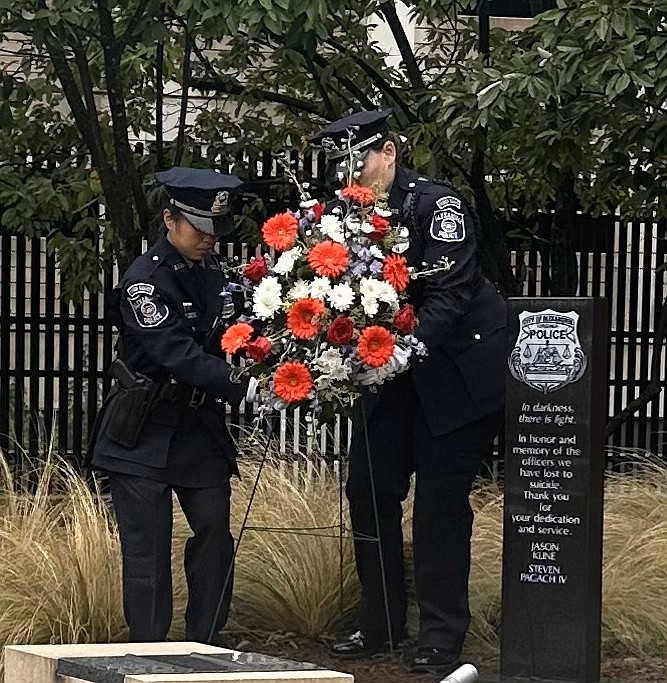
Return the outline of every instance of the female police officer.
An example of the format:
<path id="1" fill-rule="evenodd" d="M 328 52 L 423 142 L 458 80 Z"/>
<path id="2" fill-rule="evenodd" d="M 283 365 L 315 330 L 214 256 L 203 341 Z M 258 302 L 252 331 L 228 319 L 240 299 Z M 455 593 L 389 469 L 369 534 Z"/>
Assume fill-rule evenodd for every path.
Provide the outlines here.
<path id="1" fill-rule="evenodd" d="M 247 395 L 249 379 L 237 377 L 225 359 L 214 353 L 218 339 L 207 340 L 217 318 L 234 315 L 233 307 L 223 305 L 227 280 L 211 252 L 217 239 L 229 229 L 228 200 L 242 181 L 213 171 L 178 167 L 156 175 L 164 233 L 148 251 L 136 259 L 123 276 L 119 286 L 121 327 L 119 362 L 112 364 L 111 374 L 118 379 L 102 410 L 92 452 L 92 465 L 108 474 L 114 510 L 117 518 L 123 558 L 123 587 L 124 609 L 131 641 L 160 641 L 166 638 L 172 618 L 171 542 L 172 528 L 172 490 L 176 495 L 193 533 L 185 548 L 185 570 L 189 594 L 185 617 L 186 639 L 205 642 L 217 640 L 217 633 L 226 622 L 231 592 L 231 581 L 221 601 L 223 586 L 233 560 L 233 541 L 229 528 L 230 500 L 230 476 L 237 472 L 235 447 L 224 422 L 224 402 L 237 403 Z"/>
<path id="2" fill-rule="evenodd" d="M 506 299 L 481 274 L 476 255 L 475 213 L 454 187 L 426 179 L 398 164 L 399 139 L 386 128 L 390 112 L 362 112 L 333 123 L 310 140 L 323 147 L 330 162 L 344 161 L 355 150 L 362 165 L 358 183 L 387 194 L 395 225 L 403 225 L 401 249 L 410 265 L 431 264 L 446 256 L 454 263 L 449 271 L 411 283 L 408 293 L 419 321 L 415 334 L 427 345 L 429 356 L 378 390 L 364 396 L 365 414 L 357 414 L 351 447 L 347 491 L 354 534 L 357 570 L 363 588 L 359 628 L 332 648 L 340 656 L 363 657 L 386 649 L 405 635 L 406 601 L 403 572 L 402 503 L 408 492 L 413 471 L 416 479 L 413 526 L 416 595 L 420 611 L 418 646 L 412 670 L 445 673 L 456 667 L 469 623 L 468 584 L 473 514 L 468 500 L 472 483 L 501 424 L 508 339 Z M 385 592 L 377 545 L 378 527 L 384 568 Z M 364 416 L 367 424 L 369 450 L 364 435 Z"/>

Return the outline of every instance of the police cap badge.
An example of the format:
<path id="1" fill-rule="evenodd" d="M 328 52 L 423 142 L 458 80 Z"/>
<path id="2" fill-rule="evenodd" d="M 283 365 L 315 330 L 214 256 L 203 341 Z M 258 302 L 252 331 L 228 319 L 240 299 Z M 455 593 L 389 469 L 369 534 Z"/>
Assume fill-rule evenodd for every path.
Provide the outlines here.
<path id="1" fill-rule="evenodd" d="M 331 123 L 308 140 L 314 146 L 323 148 L 328 161 L 342 159 L 351 151 L 364 150 L 386 137 L 389 132 L 387 120 L 392 113 L 392 108 L 379 111 L 362 111 L 337 120 Z"/>
<path id="2" fill-rule="evenodd" d="M 235 175 L 225 175 L 213 170 L 182 167 L 174 167 L 167 171 L 155 173 L 156 180 L 164 186 L 173 204 L 196 229 L 206 234 L 220 236 L 228 231 L 229 223 L 222 220 L 228 210 L 231 195 L 243 182 Z"/>

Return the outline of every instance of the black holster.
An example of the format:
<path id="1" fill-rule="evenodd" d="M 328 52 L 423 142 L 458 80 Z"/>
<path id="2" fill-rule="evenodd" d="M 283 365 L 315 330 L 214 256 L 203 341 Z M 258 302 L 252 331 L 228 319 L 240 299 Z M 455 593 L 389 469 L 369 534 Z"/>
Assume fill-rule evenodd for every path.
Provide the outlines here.
<path id="1" fill-rule="evenodd" d="M 155 402 L 161 385 L 149 381 L 130 388 L 119 388 L 119 393 L 111 408 L 111 414 L 105 431 L 109 439 L 126 448 L 135 448 L 142 432 L 147 418 Z"/>

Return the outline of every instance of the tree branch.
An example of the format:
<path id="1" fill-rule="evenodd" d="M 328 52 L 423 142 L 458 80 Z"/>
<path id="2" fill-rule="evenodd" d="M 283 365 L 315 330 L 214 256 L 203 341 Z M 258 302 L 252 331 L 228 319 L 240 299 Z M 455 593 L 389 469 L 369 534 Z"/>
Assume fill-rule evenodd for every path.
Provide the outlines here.
<path id="1" fill-rule="evenodd" d="M 156 151 L 156 162 L 157 170 L 160 171 L 164 168 L 164 123 L 163 117 L 164 93 L 163 72 L 164 68 L 164 32 L 158 40 L 156 48 L 156 60 L 155 64 L 156 82 L 156 112 L 155 129 Z M 165 9 L 165 2 L 163 1 L 160 6 L 160 21 L 164 27 Z"/>
<path id="2" fill-rule="evenodd" d="M 133 197 L 140 225 L 146 233 L 148 229 L 149 217 L 147 201 L 138 172 L 133 160 L 128 137 L 128 124 L 125 103 L 125 96 L 121 79 L 120 68 L 122 49 L 116 39 L 112 15 L 108 5 L 108 0 L 97 0 L 97 9 L 100 26 L 100 40 L 103 51 L 107 96 L 112 122 L 112 132 L 116 162 L 116 170 L 121 183 L 128 183 L 126 186 Z M 112 190 L 105 188 L 105 195 Z M 126 230 L 131 230 L 129 225 Z"/>
<path id="3" fill-rule="evenodd" d="M 306 61 L 308 70 L 311 74 L 316 87 L 327 110 L 327 116 L 328 120 L 333 120 L 337 118 L 336 113 L 331 100 L 319 77 L 316 65 L 314 61 L 305 55 L 303 55 Z"/>
<path id="4" fill-rule="evenodd" d="M 75 43 L 72 47 L 80 79 L 83 97 L 91 126 L 94 130 L 97 137 L 100 137 L 98 114 L 95 101 L 94 88 L 89 69 L 87 56 L 83 47 L 80 43 Z"/>
<path id="5" fill-rule="evenodd" d="M 184 39 L 184 56 L 183 65 L 182 88 L 181 94 L 179 119 L 174 160 L 174 166 L 179 166 L 182 158 L 184 143 L 190 80 L 190 65 L 193 41 L 189 32 L 186 32 Z"/>
<path id="6" fill-rule="evenodd" d="M 130 41 L 130 40 L 142 16 L 150 14 L 157 8 L 154 0 L 147 3 L 142 0 L 135 0 L 137 5 L 132 15 L 128 21 L 123 32 L 117 40 L 117 45 L 120 52 L 122 52 Z"/>
<path id="7" fill-rule="evenodd" d="M 363 59 L 354 53 L 350 54 L 346 47 L 333 38 L 329 37 L 326 41 L 326 43 L 341 53 L 351 57 L 360 68 L 368 75 L 385 97 L 387 97 L 398 105 L 409 123 L 417 123 L 418 119 L 415 115 L 405 103 L 398 93 L 386 80 L 381 74 Z"/>
<path id="8" fill-rule="evenodd" d="M 316 115 L 326 120 L 326 113 L 322 111 L 319 107 L 308 102 L 286 95 L 269 91 L 250 88 L 246 88 L 233 79 L 218 77 L 219 78 L 210 80 L 195 78 L 191 78 L 191 87 L 203 91 L 214 91 L 236 96 L 249 95 L 271 102 L 273 102 L 311 114 Z"/>
<path id="9" fill-rule="evenodd" d="M 378 6 L 391 30 L 404 63 L 412 88 L 417 89 L 424 89 L 424 84 L 420 68 L 416 60 L 415 55 L 396 10 L 395 2 L 385 2 Z"/>
<path id="10" fill-rule="evenodd" d="M 64 51 L 62 43 L 54 35 L 48 34 L 45 41 L 54 69 L 61 84 L 67 102 L 79 130 L 90 151 L 93 163 L 100 174 L 100 179 L 110 179 L 113 175 L 113 170 L 105 158 L 99 128 L 97 124 L 93 125 Z M 86 95 L 86 100 L 95 95 L 91 92 Z"/>
<path id="11" fill-rule="evenodd" d="M 350 78 L 336 75 L 335 77 L 339 83 L 351 93 L 365 109 L 370 110 L 374 109 L 375 105 L 365 92 Z M 321 55 L 316 55 L 312 58 L 318 66 L 325 67 L 326 65 L 326 61 Z"/>

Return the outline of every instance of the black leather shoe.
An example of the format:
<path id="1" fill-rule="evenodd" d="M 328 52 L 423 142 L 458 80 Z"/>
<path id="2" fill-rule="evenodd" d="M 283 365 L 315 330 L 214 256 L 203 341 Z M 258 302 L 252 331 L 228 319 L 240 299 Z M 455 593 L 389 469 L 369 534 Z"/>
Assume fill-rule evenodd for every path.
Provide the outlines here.
<path id="1" fill-rule="evenodd" d="M 331 646 L 331 653 L 336 656 L 343 657 L 351 659 L 369 657 L 376 654 L 389 652 L 389 642 L 385 639 L 366 636 L 362 631 L 357 630 Z"/>
<path id="2" fill-rule="evenodd" d="M 419 648 L 413 658 L 411 669 L 412 673 L 428 673 L 448 675 L 461 666 L 461 662 L 458 656 L 444 650 L 436 648 Z"/>

